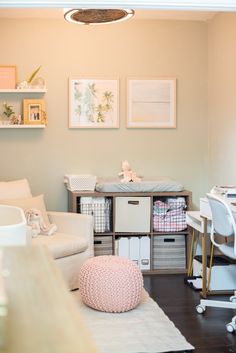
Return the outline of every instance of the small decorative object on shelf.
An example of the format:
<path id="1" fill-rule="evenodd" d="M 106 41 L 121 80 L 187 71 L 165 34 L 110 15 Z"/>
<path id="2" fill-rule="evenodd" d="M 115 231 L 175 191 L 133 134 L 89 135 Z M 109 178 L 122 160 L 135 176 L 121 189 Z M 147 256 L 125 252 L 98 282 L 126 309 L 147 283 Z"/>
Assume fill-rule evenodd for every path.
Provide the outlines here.
<path id="1" fill-rule="evenodd" d="M 41 64 L 30 76 L 27 80 L 22 81 L 17 84 L 17 89 L 44 89 L 46 88 L 45 84 L 45 80 L 41 77 L 36 77 L 41 68 Z"/>
<path id="2" fill-rule="evenodd" d="M 40 71 L 41 67 L 41 64 L 30 76 L 28 80 L 27 79 L 28 84 L 31 84 L 34 79 L 39 71 Z"/>
<path id="3" fill-rule="evenodd" d="M 45 107 L 45 101 L 42 99 L 24 99 L 23 103 L 24 111 L 24 124 L 34 125 L 47 124 L 47 119 Z"/>
<path id="4" fill-rule="evenodd" d="M 32 82 L 30 86 L 33 89 L 45 89 L 46 87 L 45 81 L 42 77 L 38 77 L 36 78 L 32 81 Z"/>
<path id="5" fill-rule="evenodd" d="M 17 84 L 17 89 L 28 89 L 29 87 L 28 82 L 26 81 L 22 81 Z"/>
<path id="6" fill-rule="evenodd" d="M 4 110 L 3 111 L 2 122 L 1 120 L 2 124 L 6 125 L 11 123 L 11 120 L 15 118 L 15 112 L 13 111 L 13 107 L 11 106 L 6 102 L 4 102 L 3 105 Z"/>
<path id="7" fill-rule="evenodd" d="M 41 125 L 42 124 L 47 125 L 48 123 L 48 121 L 47 116 L 45 111 L 42 111 Z"/>
<path id="8" fill-rule="evenodd" d="M 21 116 L 20 114 L 16 116 L 14 115 L 11 117 L 10 122 L 11 125 L 20 125 L 22 122 Z"/>

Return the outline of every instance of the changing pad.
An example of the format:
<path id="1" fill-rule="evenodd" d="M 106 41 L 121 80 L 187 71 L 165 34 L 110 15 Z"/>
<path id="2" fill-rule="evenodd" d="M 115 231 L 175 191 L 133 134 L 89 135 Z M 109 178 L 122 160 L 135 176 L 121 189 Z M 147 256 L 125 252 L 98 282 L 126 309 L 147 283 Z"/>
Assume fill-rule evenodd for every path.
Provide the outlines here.
<path id="1" fill-rule="evenodd" d="M 118 178 L 114 179 L 110 178 L 98 179 L 95 190 L 99 192 L 166 192 L 171 191 L 175 192 L 182 191 L 184 188 L 182 184 L 178 182 L 167 177 L 154 177 L 152 178 L 143 178 L 141 182 L 134 182 L 122 183 Z"/>

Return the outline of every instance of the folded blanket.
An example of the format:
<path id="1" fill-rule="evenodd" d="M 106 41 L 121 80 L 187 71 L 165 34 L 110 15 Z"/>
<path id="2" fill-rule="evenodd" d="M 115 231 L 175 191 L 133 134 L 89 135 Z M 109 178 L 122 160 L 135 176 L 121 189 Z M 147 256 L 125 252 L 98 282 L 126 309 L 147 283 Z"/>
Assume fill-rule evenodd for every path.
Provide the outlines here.
<path id="1" fill-rule="evenodd" d="M 154 204 L 153 210 L 154 214 L 159 215 L 166 215 L 168 210 L 169 210 L 169 205 L 166 204 L 166 203 L 159 200 L 157 201 L 155 201 Z"/>
<path id="2" fill-rule="evenodd" d="M 181 218 L 183 219 L 173 220 L 169 220 L 163 219 L 157 216 L 155 216 L 153 221 L 154 231 L 163 232 L 174 232 L 183 231 L 187 226 L 185 217 Z"/>
<path id="3" fill-rule="evenodd" d="M 161 215 L 154 215 L 153 219 L 153 223 L 154 231 L 170 232 L 171 231 L 181 231 L 187 228 L 185 211 L 181 210 L 182 209 L 179 209 L 175 210 L 169 210 L 166 214 L 165 216 Z"/>

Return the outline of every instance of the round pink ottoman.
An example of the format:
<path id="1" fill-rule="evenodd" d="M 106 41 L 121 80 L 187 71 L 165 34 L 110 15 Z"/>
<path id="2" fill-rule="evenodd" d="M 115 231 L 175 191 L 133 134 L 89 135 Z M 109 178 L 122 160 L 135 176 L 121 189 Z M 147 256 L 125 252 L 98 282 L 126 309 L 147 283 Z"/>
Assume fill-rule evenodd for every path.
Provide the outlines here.
<path id="1" fill-rule="evenodd" d="M 143 279 L 141 271 L 136 264 L 132 261 L 123 257 L 115 256 L 99 256 L 88 259 L 83 265 L 80 271 L 79 280 L 79 288 L 82 301 L 87 305 L 99 311 L 112 312 L 124 312 L 135 308 L 139 303 L 141 299 L 141 294 L 143 286 Z"/>

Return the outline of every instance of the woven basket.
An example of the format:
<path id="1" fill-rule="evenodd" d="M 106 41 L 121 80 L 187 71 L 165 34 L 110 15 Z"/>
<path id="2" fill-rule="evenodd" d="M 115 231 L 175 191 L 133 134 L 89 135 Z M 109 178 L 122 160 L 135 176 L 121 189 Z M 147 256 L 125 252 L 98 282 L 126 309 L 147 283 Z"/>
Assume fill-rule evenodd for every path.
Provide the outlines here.
<path id="1" fill-rule="evenodd" d="M 64 183 L 66 184 L 68 190 L 73 191 L 93 191 L 96 189 L 95 188 L 97 177 L 92 175 L 65 175 L 64 179 Z"/>

